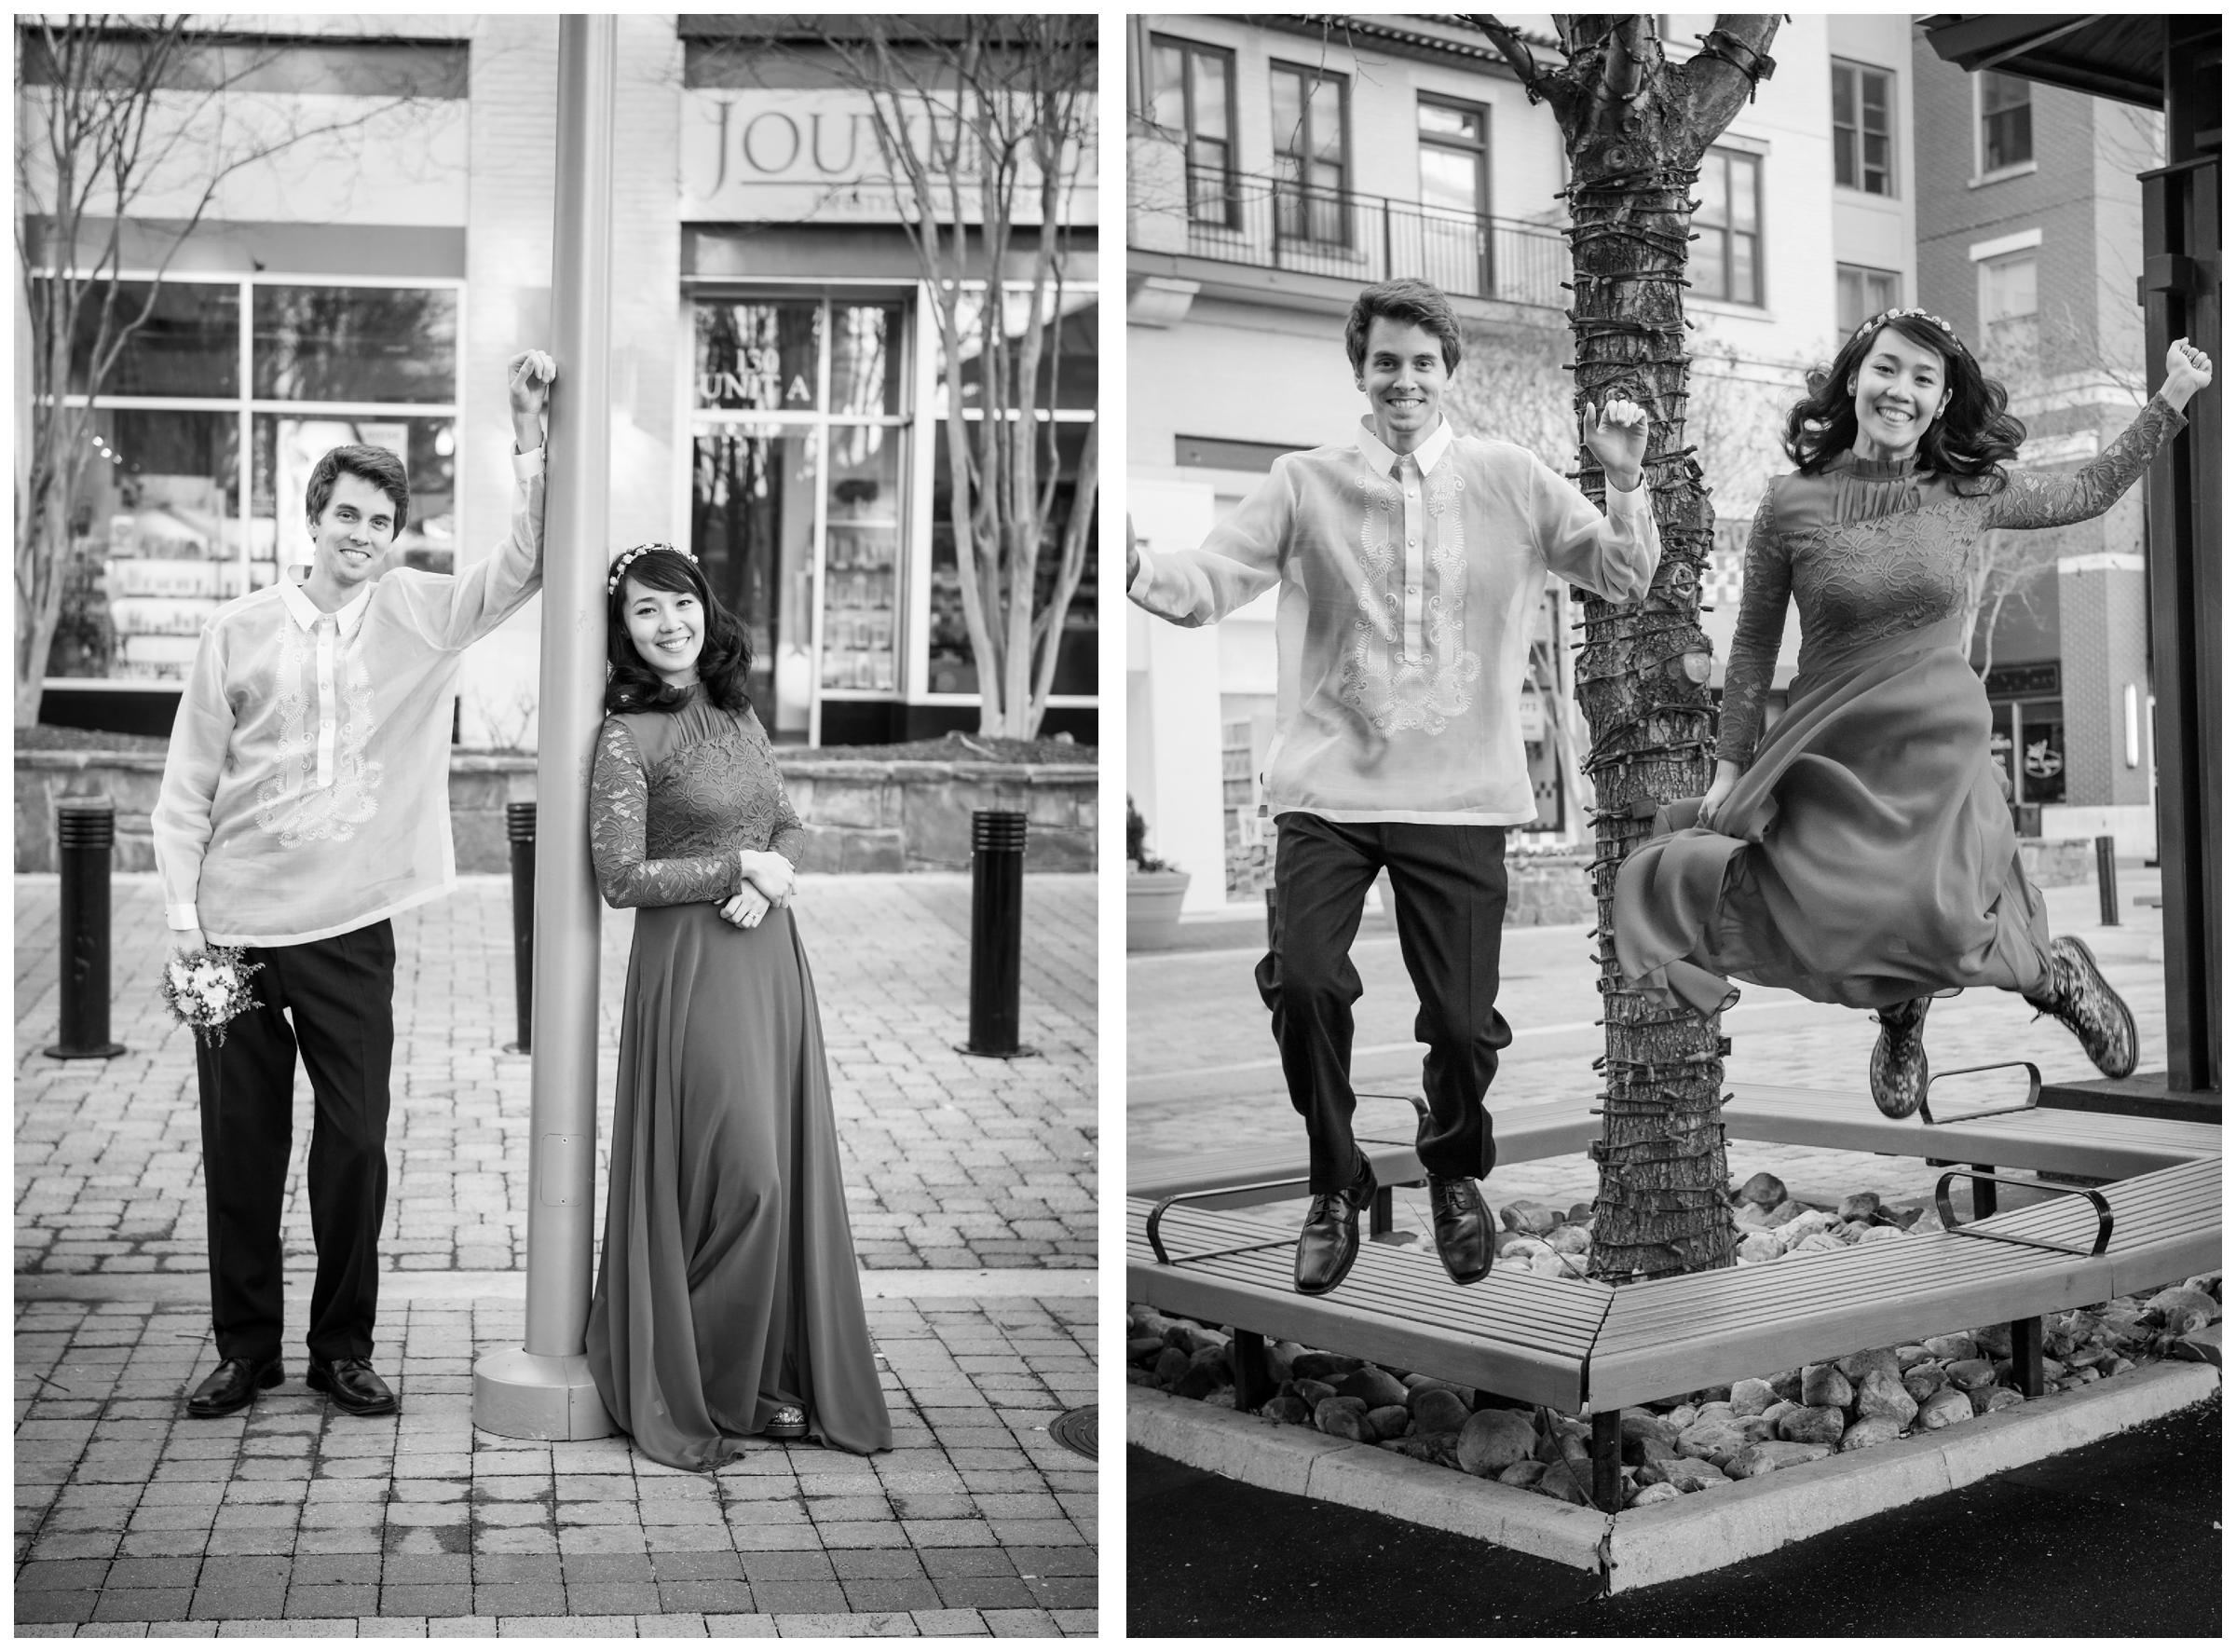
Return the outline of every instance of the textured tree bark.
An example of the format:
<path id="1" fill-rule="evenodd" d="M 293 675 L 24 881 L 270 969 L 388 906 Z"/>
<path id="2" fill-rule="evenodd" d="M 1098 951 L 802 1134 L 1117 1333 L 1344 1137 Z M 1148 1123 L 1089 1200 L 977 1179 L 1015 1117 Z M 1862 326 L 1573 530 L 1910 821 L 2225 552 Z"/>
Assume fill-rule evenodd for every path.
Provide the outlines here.
<path id="1" fill-rule="evenodd" d="M 1716 717 L 1709 691 L 1711 647 L 1698 625 L 1699 580 L 1712 542 L 1713 512 L 1684 430 L 1690 362 L 1684 302 L 1694 186 L 1702 157 L 1772 65 L 1766 53 L 1779 18 L 1722 16 L 1694 59 L 1672 67 L 1645 15 L 1556 18 L 1564 66 L 1545 72 L 1517 35 L 1493 17 L 1474 20 L 1560 123 L 1568 155 L 1577 416 L 1581 422 L 1614 395 L 1639 402 L 1654 417 L 1645 472 L 1663 551 L 1649 594 L 1639 603 L 1611 604 L 1583 593 L 1576 696 L 1593 735 L 1584 767 L 1596 795 L 1593 882 L 1607 1050 L 1596 1065 L 1605 1080 L 1590 1273 L 1605 1280 L 1650 1277 L 1730 1265 L 1736 1254 L 1721 1108 L 1724 1072 L 1717 1018 L 1665 1010 L 1619 987 L 1612 949 L 1612 896 L 1616 871 L 1664 802 L 1704 794 L 1712 773 Z M 1605 481 L 1586 449 L 1580 485 L 1603 503 Z"/>

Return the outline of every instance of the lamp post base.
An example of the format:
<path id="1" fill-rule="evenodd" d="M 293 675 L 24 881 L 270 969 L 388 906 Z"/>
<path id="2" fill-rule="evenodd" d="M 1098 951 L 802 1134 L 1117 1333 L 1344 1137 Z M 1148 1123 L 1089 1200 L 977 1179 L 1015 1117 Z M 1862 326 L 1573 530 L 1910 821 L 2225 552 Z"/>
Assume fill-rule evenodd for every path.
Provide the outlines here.
<path id="1" fill-rule="evenodd" d="M 572 1440 L 606 1438 L 617 1432 L 590 1376 L 586 1355 L 541 1356 L 509 1347 L 485 1355 L 474 1367 L 471 1416 L 474 1427 L 503 1438 Z"/>

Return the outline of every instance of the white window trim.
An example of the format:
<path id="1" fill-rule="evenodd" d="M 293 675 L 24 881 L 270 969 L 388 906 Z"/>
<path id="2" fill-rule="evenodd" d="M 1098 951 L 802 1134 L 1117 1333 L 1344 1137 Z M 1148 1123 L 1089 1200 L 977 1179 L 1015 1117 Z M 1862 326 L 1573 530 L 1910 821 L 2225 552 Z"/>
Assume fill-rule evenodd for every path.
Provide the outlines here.
<path id="1" fill-rule="evenodd" d="M 1967 249 L 1970 261 L 1980 263 L 2013 253 L 2040 247 L 2043 243 L 2043 231 L 2038 226 L 2030 229 L 1972 244 Z"/>
<path id="2" fill-rule="evenodd" d="M 2038 170 L 2038 159 L 2031 156 L 2026 161 L 1989 171 L 1985 170 L 1983 144 L 1982 74 L 1968 74 L 1970 84 L 1970 127 L 1973 156 L 1973 174 L 1967 186 L 1973 188 L 2033 173 Z M 2032 105 L 2031 90 L 2028 102 Z"/>

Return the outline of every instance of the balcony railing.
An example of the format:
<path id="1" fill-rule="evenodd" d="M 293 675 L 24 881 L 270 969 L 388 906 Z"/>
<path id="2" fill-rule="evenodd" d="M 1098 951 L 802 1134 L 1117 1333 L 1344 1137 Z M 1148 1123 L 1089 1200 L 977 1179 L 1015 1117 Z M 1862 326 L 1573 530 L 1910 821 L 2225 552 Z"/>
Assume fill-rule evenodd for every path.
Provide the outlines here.
<path id="1" fill-rule="evenodd" d="M 1563 289 L 1571 266 L 1566 238 L 1557 229 L 1345 191 L 1307 188 L 1290 181 L 1229 174 L 1207 169 L 1189 168 L 1184 209 L 1186 250 L 1192 256 L 1367 282 L 1407 277 L 1423 279 L 1449 293 L 1551 308 L 1565 307 Z"/>

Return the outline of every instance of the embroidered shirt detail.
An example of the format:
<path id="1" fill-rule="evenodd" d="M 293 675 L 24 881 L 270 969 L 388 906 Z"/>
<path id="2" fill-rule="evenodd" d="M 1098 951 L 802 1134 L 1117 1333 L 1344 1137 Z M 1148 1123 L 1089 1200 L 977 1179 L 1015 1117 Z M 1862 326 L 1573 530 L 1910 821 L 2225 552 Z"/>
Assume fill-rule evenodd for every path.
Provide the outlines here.
<path id="1" fill-rule="evenodd" d="M 381 764 L 364 757 L 375 725 L 371 677 L 360 649 L 339 649 L 330 630 L 309 638 L 293 624 L 282 624 L 274 686 L 280 723 L 271 775 L 257 791 L 257 825 L 290 850 L 318 840 L 346 841 L 377 812 Z M 315 681 L 321 643 L 339 654 L 335 730 L 325 729 L 328 700 Z"/>
<path id="2" fill-rule="evenodd" d="M 1434 571 L 1434 590 L 1408 593 L 1403 577 L 1411 559 L 1399 560 L 1390 522 L 1402 514 L 1400 485 L 1378 479 L 1367 490 L 1360 557 L 1365 575 L 1357 592 L 1359 609 L 1338 694 L 1380 737 L 1412 730 L 1435 738 L 1469 708 L 1481 670 L 1479 654 L 1464 647 L 1467 572 L 1457 466 L 1446 465 L 1426 480 L 1427 568 Z M 1409 649 L 1408 609 L 1416 606 L 1421 613 L 1420 646 Z"/>

